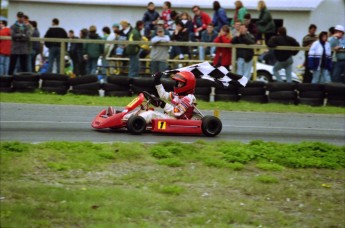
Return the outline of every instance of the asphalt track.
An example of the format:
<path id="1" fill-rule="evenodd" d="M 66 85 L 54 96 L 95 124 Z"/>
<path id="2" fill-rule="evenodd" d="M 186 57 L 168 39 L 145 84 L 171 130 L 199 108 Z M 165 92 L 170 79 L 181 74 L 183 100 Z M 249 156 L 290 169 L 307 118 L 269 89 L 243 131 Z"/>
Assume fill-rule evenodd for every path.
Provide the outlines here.
<path id="1" fill-rule="evenodd" d="M 258 140 L 295 143 L 303 141 L 319 141 L 339 145 L 345 145 L 345 114 L 333 115 L 314 114 L 276 113 L 242 112 L 235 112 L 221 111 L 220 115 L 223 125 L 223 131 L 216 137 L 177 135 L 170 135 L 146 133 L 142 135 L 131 135 L 123 130 L 118 131 L 108 130 L 97 131 L 91 128 L 90 124 L 92 120 L 103 107 L 95 106 L 42 105 L 30 104 L 0 103 L 0 137 L 1 141 L 22 141 L 35 143 L 47 141 L 81 141 L 104 142 L 141 142 L 152 143 L 166 141 L 193 142 L 197 140 L 211 141 L 220 140 L 233 140 L 247 142 L 254 140 Z M 212 114 L 212 111 L 204 111 L 205 114 Z"/>

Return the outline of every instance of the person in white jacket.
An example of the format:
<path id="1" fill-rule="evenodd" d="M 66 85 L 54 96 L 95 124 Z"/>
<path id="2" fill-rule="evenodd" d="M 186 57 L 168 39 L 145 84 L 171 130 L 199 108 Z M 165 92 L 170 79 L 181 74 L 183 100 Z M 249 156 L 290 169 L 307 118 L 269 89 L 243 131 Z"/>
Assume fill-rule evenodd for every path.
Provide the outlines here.
<path id="1" fill-rule="evenodd" d="M 151 39 L 152 44 L 151 53 L 150 51 L 151 65 L 151 72 L 152 74 L 165 71 L 167 68 L 167 60 L 169 57 L 169 46 L 167 46 L 157 45 L 157 44 L 165 42 L 165 43 L 170 42 L 170 38 L 169 36 L 164 34 L 164 28 L 160 27 L 158 28 L 157 29 L 157 35 L 155 36 Z"/>
<path id="2" fill-rule="evenodd" d="M 331 82 L 330 71 L 332 67 L 331 47 L 329 42 L 327 41 L 328 39 L 328 33 L 324 31 L 319 34 L 319 39 L 312 44 L 309 50 L 308 55 L 308 62 L 309 68 L 313 74 L 312 82 L 310 82 L 314 84 L 319 83 L 327 83 Z"/>

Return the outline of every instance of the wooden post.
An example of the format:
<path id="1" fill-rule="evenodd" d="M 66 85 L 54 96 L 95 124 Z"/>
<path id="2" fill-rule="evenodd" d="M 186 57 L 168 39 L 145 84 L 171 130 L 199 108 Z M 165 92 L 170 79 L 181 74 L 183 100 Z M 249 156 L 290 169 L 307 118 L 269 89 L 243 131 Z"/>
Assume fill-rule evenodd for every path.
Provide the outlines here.
<path id="1" fill-rule="evenodd" d="M 65 61 L 64 56 L 65 58 L 66 43 L 62 41 L 61 43 L 60 58 L 60 66 L 56 66 L 59 67 L 59 72 L 57 73 L 64 74 L 65 65 Z"/>
<path id="2" fill-rule="evenodd" d="M 231 50 L 232 52 L 232 56 L 231 67 L 231 71 L 234 73 L 236 73 L 236 47 L 233 46 Z"/>

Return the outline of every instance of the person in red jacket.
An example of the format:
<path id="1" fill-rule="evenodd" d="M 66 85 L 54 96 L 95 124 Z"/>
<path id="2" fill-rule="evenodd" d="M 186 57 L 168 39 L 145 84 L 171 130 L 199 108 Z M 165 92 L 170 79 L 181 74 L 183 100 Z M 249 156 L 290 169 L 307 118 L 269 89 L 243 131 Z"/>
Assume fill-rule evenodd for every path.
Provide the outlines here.
<path id="1" fill-rule="evenodd" d="M 200 41 L 201 37 L 201 33 L 205 30 L 206 30 L 208 24 L 212 23 L 212 20 L 210 16 L 205 12 L 201 11 L 200 7 L 196 5 L 192 7 L 192 12 L 193 10 L 194 15 L 193 19 L 194 33 L 191 34 L 190 40 L 193 41 Z"/>
<path id="2" fill-rule="evenodd" d="M 11 47 L 12 43 L 11 40 L 0 40 L 0 76 L 2 75 L 6 75 L 8 74 L 9 64 L 10 63 Z M 3 20 L 1 20 L 0 23 L 0 36 L 11 36 L 11 32 L 10 28 L 7 27 L 7 21 Z"/>
<path id="3" fill-rule="evenodd" d="M 219 66 L 223 66 L 229 69 L 229 67 L 231 64 L 231 48 L 223 47 L 217 47 L 216 50 L 215 59 L 214 57 L 213 65 L 219 67 Z M 230 44 L 232 40 L 230 29 L 231 28 L 227 25 L 223 25 L 218 35 L 214 40 L 214 43 L 226 43 Z"/>

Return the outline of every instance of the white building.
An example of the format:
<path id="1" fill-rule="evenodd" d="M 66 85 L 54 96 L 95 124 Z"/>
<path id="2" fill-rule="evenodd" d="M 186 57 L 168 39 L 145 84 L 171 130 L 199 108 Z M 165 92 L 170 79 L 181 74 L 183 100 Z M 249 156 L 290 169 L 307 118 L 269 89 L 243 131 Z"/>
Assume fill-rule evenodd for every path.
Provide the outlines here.
<path id="1" fill-rule="evenodd" d="M 73 29 L 77 35 L 82 28 L 87 28 L 91 25 L 96 25 L 100 36 L 102 27 L 107 26 L 111 27 L 112 24 L 117 23 L 124 19 L 135 25 L 136 20 L 141 20 L 147 5 L 151 0 L 142 1 L 134 0 L 9 0 L 9 24 L 12 24 L 16 19 L 16 13 L 21 10 L 30 17 L 30 20 L 36 20 L 42 37 L 51 24 L 53 18 L 60 18 L 60 26 L 68 30 Z M 308 26 L 312 23 L 318 25 L 318 31 L 327 31 L 332 26 L 339 24 L 345 25 L 345 0 L 265 0 L 267 7 L 271 12 L 274 19 L 281 19 L 289 35 L 295 38 L 301 43 L 303 36 L 307 34 Z M 201 8 L 212 16 L 213 15 L 212 4 L 211 0 L 188 1 L 184 0 L 169 0 L 172 4 L 173 9 L 180 11 L 186 11 L 192 15 L 191 9 L 193 5 L 199 5 Z M 242 0 L 244 5 L 252 15 L 252 18 L 258 18 L 257 4 L 257 0 Z M 222 7 L 226 9 L 228 17 L 233 17 L 234 13 L 234 4 L 235 0 L 219 0 Z M 161 13 L 164 0 L 153 0 L 156 6 L 156 10 Z M 303 59 L 303 55 L 299 55 L 298 59 Z"/>

